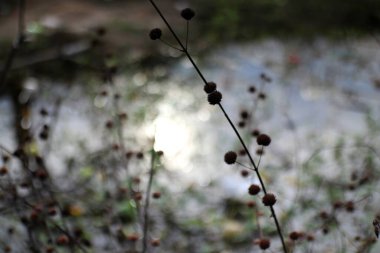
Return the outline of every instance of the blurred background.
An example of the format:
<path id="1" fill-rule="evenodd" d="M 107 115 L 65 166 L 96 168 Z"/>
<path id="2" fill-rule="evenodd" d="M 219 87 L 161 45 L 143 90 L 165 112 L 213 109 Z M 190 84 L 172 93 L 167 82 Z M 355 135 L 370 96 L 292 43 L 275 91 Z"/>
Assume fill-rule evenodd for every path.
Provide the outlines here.
<path id="1" fill-rule="evenodd" d="M 201 80 L 184 54 L 166 44 L 177 47 L 176 41 L 148 1 L 75 0 L 59 1 L 25 0 L 25 41 L 19 45 L 0 87 L 0 152 L 3 156 L 0 173 L 1 192 L 0 245 L 7 252 L 26 252 L 31 240 L 41 249 L 52 246 L 58 252 L 141 252 L 142 224 L 151 163 L 156 164 L 152 189 L 163 196 L 151 201 L 149 239 L 160 238 L 160 247 L 149 246 L 149 252 L 185 252 L 198 253 L 261 252 L 256 240 L 264 236 L 272 240 L 270 252 L 281 252 L 281 247 L 270 212 L 261 203 L 260 196 L 250 196 L 247 190 L 250 185 L 258 182 L 240 145 L 223 115 L 217 108 L 208 104 Z M 189 50 L 208 81 L 215 81 L 223 95 L 222 103 L 241 133 L 256 161 L 260 161 L 260 169 L 269 191 L 275 193 L 278 200 L 275 206 L 290 252 L 379 252 L 373 220 L 379 218 L 380 122 L 380 1 L 298 0 L 231 0 L 156 0 L 158 5 L 182 40 L 186 41 L 187 23 L 180 15 L 182 9 L 189 7 L 195 11 L 195 16 L 189 23 Z M 19 34 L 19 1 L 0 1 L 0 70 L 3 76 L 11 50 Z M 53 198 L 57 203 L 58 217 L 46 218 L 44 225 L 33 223 L 32 216 L 38 204 L 49 210 L 47 202 Z M 69 247 L 52 238 L 61 236 L 56 224 L 65 224 L 67 235 L 82 230 L 79 242 Z M 272 144 L 262 151 L 255 141 L 258 131 L 272 136 Z M 227 166 L 222 157 L 229 150 L 237 151 L 239 164 Z M 149 39 L 149 31 L 154 28 L 162 29 L 162 41 Z M 48 173 L 49 183 L 41 183 L 40 169 Z M 289 233 L 297 231 L 300 235 L 298 240 L 289 239 Z M 162 151 L 164 155 L 156 161 L 153 150 Z M 17 201 L 9 189 L 16 189 Z M 140 194 L 140 200 L 128 194 Z M 44 193 L 36 195 L 36 188 Z M 17 243 L 20 237 L 26 243 Z"/>

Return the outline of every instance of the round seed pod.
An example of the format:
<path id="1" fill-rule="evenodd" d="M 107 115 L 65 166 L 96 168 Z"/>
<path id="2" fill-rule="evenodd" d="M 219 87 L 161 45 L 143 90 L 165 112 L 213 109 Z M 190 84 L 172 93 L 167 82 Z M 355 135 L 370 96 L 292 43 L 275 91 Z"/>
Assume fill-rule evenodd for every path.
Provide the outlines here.
<path id="1" fill-rule="evenodd" d="M 260 134 L 257 138 L 256 140 L 258 145 L 267 146 L 269 146 L 270 142 L 271 144 L 271 139 L 268 135 L 264 134 Z"/>
<path id="2" fill-rule="evenodd" d="M 275 204 L 277 200 L 274 194 L 270 193 L 267 193 L 267 195 L 266 193 L 262 199 L 263 204 L 266 206 L 273 206 Z"/>
<path id="3" fill-rule="evenodd" d="M 158 239 L 154 239 L 151 241 L 151 245 L 154 247 L 156 247 L 160 246 L 160 240 Z"/>
<path id="4" fill-rule="evenodd" d="M 217 86 L 216 83 L 212 82 L 206 82 L 208 83 L 204 85 L 204 91 L 208 94 L 209 94 L 215 91 Z"/>
<path id="5" fill-rule="evenodd" d="M 236 152 L 232 151 L 230 151 L 226 153 L 224 157 L 224 161 L 228 164 L 234 164 L 236 162 L 237 156 Z"/>
<path id="6" fill-rule="evenodd" d="M 211 93 L 208 96 L 208 101 L 211 105 L 215 105 L 221 102 L 222 98 L 222 94 L 218 91 L 215 91 Z"/>
<path id="7" fill-rule="evenodd" d="M 257 204 L 253 201 L 249 201 L 248 203 L 247 201 L 247 207 L 250 208 L 254 208 L 256 205 Z"/>
<path id="8" fill-rule="evenodd" d="M 248 189 L 248 193 L 251 195 L 257 195 L 261 190 L 260 186 L 256 184 L 252 184 Z"/>
<path id="9" fill-rule="evenodd" d="M 254 86 L 250 86 L 248 90 L 250 93 L 255 93 L 256 91 L 256 87 Z"/>
<path id="10" fill-rule="evenodd" d="M 195 12 L 191 9 L 190 8 L 186 8 L 182 10 L 181 13 L 182 18 L 184 18 L 184 19 L 189 21 L 190 20 L 195 16 Z"/>
<path id="11" fill-rule="evenodd" d="M 261 93 L 258 94 L 258 98 L 264 100 L 265 100 L 267 96 L 266 95 L 266 94 L 261 92 Z"/>
<path id="12" fill-rule="evenodd" d="M 152 195 L 153 198 L 155 199 L 159 199 L 161 197 L 161 193 L 159 192 L 154 192 Z"/>
<path id="13" fill-rule="evenodd" d="M 149 34 L 150 39 L 152 40 L 156 40 L 161 38 L 162 34 L 162 33 L 161 29 L 157 28 L 155 28 L 151 30 Z"/>
<path id="14" fill-rule="evenodd" d="M 249 117 L 249 113 L 245 110 L 242 110 L 240 113 L 241 118 L 243 119 L 247 119 Z"/>
<path id="15" fill-rule="evenodd" d="M 69 239 L 68 236 L 67 236 L 63 234 L 61 235 L 60 236 L 56 238 L 56 244 L 59 245 L 65 245 L 69 243 Z"/>
<path id="16" fill-rule="evenodd" d="M 298 240 L 300 236 L 300 233 L 296 232 L 298 231 L 294 231 L 289 234 L 289 238 L 294 241 Z"/>
<path id="17" fill-rule="evenodd" d="M 249 171 L 245 170 L 242 170 L 241 173 L 242 178 L 243 177 L 247 177 L 249 175 Z"/>
<path id="18" fill-rule="evenodd" d="M 261 132 L 257 129 L 253 129 L 255 130 L 252 130 L 251 135 L 255 137 L 257 137 L 260 133 Z"/>
<path id="19" fill-rule="evenodd" d="M 263 250 L 265 250 L 269 248 L 270 246 L 270 240 L 265 238 L 261 238 L 259 242 L 259 247 Z"/>

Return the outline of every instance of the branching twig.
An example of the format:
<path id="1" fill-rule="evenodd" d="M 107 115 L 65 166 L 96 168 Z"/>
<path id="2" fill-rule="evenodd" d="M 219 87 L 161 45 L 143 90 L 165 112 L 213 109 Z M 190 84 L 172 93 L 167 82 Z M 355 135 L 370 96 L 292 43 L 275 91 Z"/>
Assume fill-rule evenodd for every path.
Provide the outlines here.
<path id="1" fill-rule="evenodd" d="M 153 0 L 148 0 L 152 5 L 163 21 L 180 46 L 187 57 L 202 80 L 206 84 L 208 83 L 206 79 L 193 59 L 186 48 L 181 41 L 172 27 L 166 19 L 158 7 Z M 255 170 L 257 176 L 259 180 L 264 193 L 266 195 L 267 191 L 258 167 L 254 161 L 244 141 L 241 136 L 236 127 L 225 110 L 221 103 L 218 103 L 219 107 L 222 111 L 225 117 L 229 123 L 240 142 L 246 152 L 251 163 Z M 270 210 L 275 222 L 278 234 L 281 240 L 282 245 L 284 253 L 287 253 L 287 250 L 284 239 L 282 234 L 280 225 L 273 206 L 270 206 Z"/>

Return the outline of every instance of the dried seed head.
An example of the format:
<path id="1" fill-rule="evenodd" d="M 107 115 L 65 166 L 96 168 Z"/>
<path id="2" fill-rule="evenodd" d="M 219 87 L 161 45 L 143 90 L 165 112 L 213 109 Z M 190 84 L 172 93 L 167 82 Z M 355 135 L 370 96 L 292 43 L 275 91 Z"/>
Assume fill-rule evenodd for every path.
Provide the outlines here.
<path id="1" fill-rule="evenodd" d="M 246 124 L 244 121 L 240 121 L 239 123 L 238 121 L 238 125 L 240 128 L 244 128 Z"/>
<path id="2" fill-rule="evenodd" d="M 118 113 L 120 114 L 118 115 L 120 120 L 126 120 L 128 117 L 127 113 L 123 112 L 122 113 Z"/>
<path id="3" fill-rule="evenodd" d="M 49 246 L 45 248 L 45 253 L 53 253 L 55 251 L 54 247 L 50 246 Z"/>
<path id="4" fill-rule="evenodd" d="M 329 218 L 329 214 L 325 211 L 321 211 L 319 214 L 319 217 L 322 219 L 328 219 Z"/>
<path id="5" fill-rule="evenodd" d="M 250 173 L 246 170 L 245 169 L 241 170 L 241 176 L 243 177 L 247 177 L 249 174 Z"/>
<path id="6" fill-rule="evenodd" d="M 277 200 L 274 194 L 270 193 L 267 193 L 267 195 L 266 193 L 262 199 L 263 204 L 266 206 L 273 206 L 275 204 Z"/>
<path id="7" fill-rule="evenodd" d="M 230 151 L 226 153 L 224 157 L 224 161 L 228 164 L 234 164 L 236 162 L 237 156 L 236 152 L 232 151 Z"/>
<path id="8" fill-rule="evenodd" d="M 248 91 L 251 93 L 255 93 L 256 91 L 256 87 L 252 85 L 252 86 L 249 87 Z"/>
<path id="9" fill-rule="evenodd" d="M 139 159 L 143 159 L 144 157 L 144 156 L 143 152 L 137 152 L 136 156 L 138 160 Z"/>
<path id="10" fill-rule="evenodd" d="M 300 233 L 296 232 L 298 231 L 294 231 L 289 234 L 289 238 L 294 241 L 298 240 L 300 237 Z"/>
<path id="11" fill-rule="evenodd" d="M 134 154 L 133 151 L 127 151 L 125 155 L 127 159 L 130 159 L 133 155 Z"/>
<path id="12" fill-rule="evenodd" d="M 41 108 L 40 111 L 40 115 L 44 117 L 48 116 L 48 112 L 45 108 Z"/>
<path id="13" fill-rule="evenodd" d="M 335 201 L 333 204 L 333 208 L 335 209 L 339 209 L 343 207 L 344 203 L 341 201 Z"/>
<path id="14" fill-rule="evenodd" d="M 251 201 L 247 202 L 247 207 L 252 208 L 253 208 L 257 205 L 256 204 L 254 201 Z"/>
<path id="15" fill-rule="evenodd" d="M 306 240 L 310 242 L 310 241 L 314 241 L 315 239 L 314 235 L 310 234 L 309 233 L 306 237 Z"/>
<path id="16" fill-rule="evenodd" d="M 139 235 L 137 234 L 130 234 L 132 235 L 128 235 L 127 238 L 128 241 L 135 242 L 139 239 Z"/>
<path id="17" fill-rule="evenodd" d="M 258 98 L 264 100 L 265 100 L 267 96 L 266 95 L 266 94 L 261 92 L 261 93 L 258 94 Z"/>
<path id="18" fill-rule="evenodd" d="M 208 101 L 211 105 L 215 105 L 220 103 L 222 99 L 222 95 L 219 91 L 215 91 L 211 93 L 208 96 Z"/>
<path id="19" fill-rule="evenodd" d="M 265 238 L 261 238 L 259 242 L 259 247 L 263 250 L 265 250 L 269 248 L 270 246 L 270 240 Z"/>
<path id="20" fill-rule="evenodd" d="M 3 163 L 7 163 L 10 159 L 10 156 L 6 155 L 3 155 L 2 157 Z"/>
<path id="21" fill-rule="evenodd" d="M 245 150 L 246 149 L 243 149 L 239 150 L 239 155 L 241 156 L 245 156 L 247 154 Z"/>
<path id="22" fill-rule="evenodd" d="M 245 110 L 242 110 L 240 113 L 241 118 L 243 119 L 247 119 L 249 117 L 249 113 Z"/>
<path id="23" fill-rule="evenodd" d="M 61 234 L 63 235 L 61 235 L 55 239 L 57 240 L 56 241 L 57 245 L 67 245 L 69 243 L 69 239 L 67 235 Z"/>
<path id="24" fill-rule="evenodd" d="M 161 38 L 162 34 L 162 33 L 161 29 L 157 28 L 155 28 L 151 30 L 149 34 L 149 36 L 151 39 L 152 40 L 156 40 Z"/>
<path id="25" fill-rule="evenodd" d="M 347 201 L 345 204 L 346 211 L 351 212 L 353 212 L 355 209 L 355 203 L 352 201 Z"/>
<path id="26" fill-rule="evenodd" d="M 189 21 L 190 20 L 195 16 L 195 12 L 193 10 L 189 8 L 186 8 L 181 11 L 181 15 L 184 19 Z"/>
<path id="27" fill-rule="evenodd" d="M 1 167 L 0 170 L 0 176 L 3 176 L 7 174 L 8 172 L 8 171 L 7 167 L 3 166 L 5 167 Z"/>
<path id="28" fill-rule="evenodd" d="M 46 170 L 42 168 L 40 168 L 35 171 L 35 176 L 41 180 L 44 180 L 48 178 L 48 174 Z"/>
<path id="29" fill-rule="evenodd" d="M 257 195 L 261 190 L 260 186 L 256 184 L 252 184 L 248 189 L 248 193 L 251 195 Z"/>
<path id="30" fill-rule="evenodd" d="M 154 239 L 151 241 L 151 245 L 154 247 L 156 247 L 160 246 L 160 240 L 158 239 Z"/>
<path id="31" fill-rule="evenodd" d="M 153 198 L 155 199 L 159 199 L 161 197 L 161 193 L 159 192 L 154 192 L 152 195 Z"/>
<path id="32" fill-rule="evenodd" d="M 6 253 L 12 252 L 12 248 L 8 245 L 5 245 L 7 246 L 3 246 L 5 247 L 3 248 L 5 253 Z"/>
<path id="33" fill-rule="evenodd" d="M 257 138 L 256 140 L 258 145 L 267 146 L 271 143 L 271 139 L 268 135 L 264 134 L 260 134 Z"/>
<path id="34" fill-rule="evenodd" d="M 259 148 L 256 150 L 256 154 L 260 156 L 264 155 L 265 152 L 263 148 Z"/>
<path id="35" fill-rule="evenodd" d="M 143 195 L 139 192 L 138 192 L 134 194 L 134 197 L 135 201 L 141 201 L 143 197 Z"/>
<path id="36" fill-rule="evenodd" d="M 57 214 L 57 210 L 53 207 L 52 207 L 48 209 L 48 215 L 51 216 L 55 216 Z"/>
<path id="37" fill-rule="evenodd" d="M 257 137 L 260 133 L 261 132 L 257 129 L 253 129 L 255 130 L 252 130 L 251 135 L 255 137 Z"/>
<path id="38" fill-rule="evenodd" d="M 204 85 L 204 90 L 207 94 L 211 93 L 215 91 L 217 86 L 216 83 L 212 82 L 206 82 L 208 83 Z"/>

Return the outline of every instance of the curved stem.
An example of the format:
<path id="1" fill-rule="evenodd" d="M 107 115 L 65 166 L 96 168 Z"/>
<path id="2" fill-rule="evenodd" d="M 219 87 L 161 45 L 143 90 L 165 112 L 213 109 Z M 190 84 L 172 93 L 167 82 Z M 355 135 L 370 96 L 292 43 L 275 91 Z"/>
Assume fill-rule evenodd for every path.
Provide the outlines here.
<path id="1" fill-rule="evenodd" d="M 241 136 L 236 127 L 227 113 L 221 103 L 218 103 L 219 107 L 222 111 L 225 117 L 229 123 L 240 142 L 246 152 L 259 180 L 264 193 L 266 194 L 267 192 L 265 185 L 260 173 L 259 174 L 259 169 L 252 157 L 244 141 Z M 206 79 L 198 67 L 189 53 L 187 49 L 183 44 L 173 29 L 160 10 L 153 0 L 149 0 L 149 1 L 155 9 L 170 31 L 184 52 L 198 74 L 204 83 L 207 84 L 207 80 Z M 272 216 L 274 219 L 278 235 L 280 237 L 284 253 L 288 253 L 285 243 L 281 230 L 281 228 L 273 206 L 271 206 L 270 209 Z"/>

